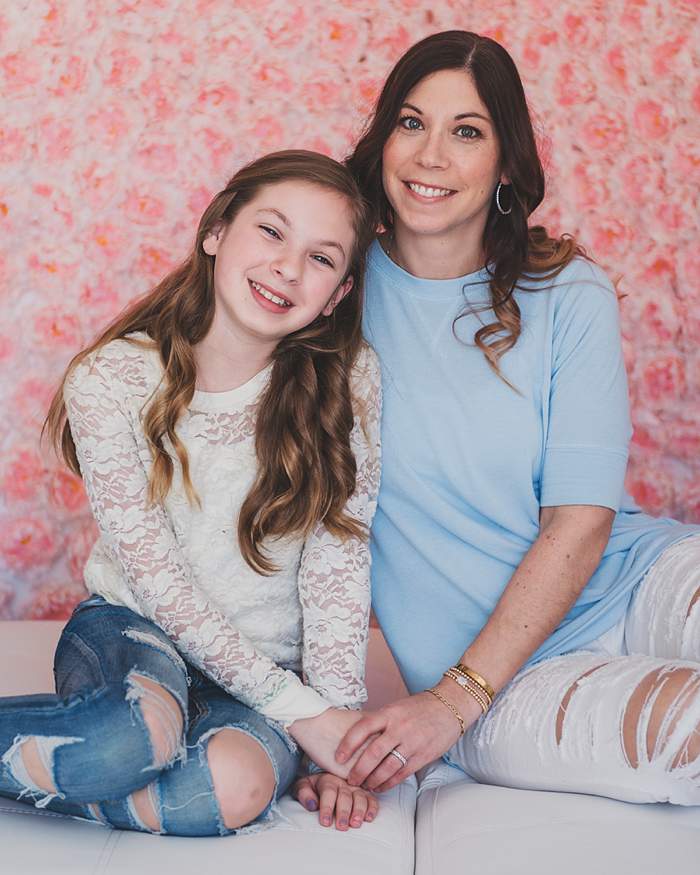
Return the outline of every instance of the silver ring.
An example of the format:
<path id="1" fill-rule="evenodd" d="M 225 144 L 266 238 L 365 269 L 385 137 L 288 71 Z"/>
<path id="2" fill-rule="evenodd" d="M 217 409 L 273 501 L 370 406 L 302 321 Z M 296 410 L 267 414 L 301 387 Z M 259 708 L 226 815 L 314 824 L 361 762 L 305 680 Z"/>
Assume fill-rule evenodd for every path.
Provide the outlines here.
<path id="1" fill-rule="evenodd" d="M 394 748 L 388 753 L 398 759 L 404 767 L 407 765 L 407 759 L 398 749 Z"/>

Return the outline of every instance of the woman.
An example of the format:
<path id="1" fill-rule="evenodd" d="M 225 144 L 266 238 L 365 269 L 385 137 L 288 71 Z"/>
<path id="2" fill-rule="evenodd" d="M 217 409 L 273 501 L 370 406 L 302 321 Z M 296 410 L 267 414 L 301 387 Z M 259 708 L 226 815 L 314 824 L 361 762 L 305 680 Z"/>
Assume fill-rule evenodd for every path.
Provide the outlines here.
<path id="1" fill-rule="evenodd" d="M 212 201 L 201 220 L 188 260 L 122 315 L 72 361 L 51 407 L 46 427 L 70 468 L 83 477 L 100 535 L 86 566 L 85 581 L 92 596 L 78 606 L 61 636 L 55 658 L 56 694 L 0 699 L 0 795 L 36 800 L 36 805 L 124 829 L 184 836 L 220 835 L 273 822 L 278 799 L 296 777 L 302 749 L 320 766 L 333 765 L 333 752 L 363 700 L 369 602 L 368 528 L 374 512 L 379 475 L 379 373 L 375 357 L 361 338 L 361 292 L 369 223 L 366 205 L 346 168 L 325 156 L 299 150 L 268 155 L 241 169 Z M 321 823 L 356 827 L 376 813 L 376 800 L 334 776 L 314 775 L 309 781 L 322 797 Z M 308 787 L 298 796 L 313 808 L 316 802 Z"/>
<path id="2" fill-rule="evenodd" d="M 342 763 L 376 732 L 348 779 L 373 789 L 386 790 L 441 755 L 480 781 L 510 786 L 594 793 L 632 801 L 700 802 L 700 528 L 643 515 L 623 490 L 630 426 L 615 289 L 570 237 L 556 239 L 526 221 L 544 197 L 544 181 L 521 81 L 508 53 L 492 40 L 458 30 L 430 36 L 410 49 L 389 75 L 370 125 L 348 161 L 365 194 L 374 203 L 384 230 L 369 252 L 365 330 L 382 364 L 384 398 L 382 487 L 373 532 L 373 595 L 375 611 L 412 694 L 353 725 L 335 756 Z"/>

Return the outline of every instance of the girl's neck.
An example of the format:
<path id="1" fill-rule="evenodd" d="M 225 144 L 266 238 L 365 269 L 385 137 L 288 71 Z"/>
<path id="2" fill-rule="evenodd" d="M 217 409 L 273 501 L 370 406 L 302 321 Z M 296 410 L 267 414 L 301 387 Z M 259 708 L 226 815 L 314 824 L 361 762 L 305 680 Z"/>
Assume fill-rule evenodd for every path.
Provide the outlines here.
<path id="1" fill-rule="evenodd" d="M 236 336 L 229 330 L 219 325 L 215 317 L 213 325 L 205 338 L 194 347 L 194 353 L 197 373 L 196 390 L 207 392 L 222 392 L 232 390 L 246 383 L 267 366 L 277 343 L 260 344 Z"/>
<path id="2" fill-rule="evenodd" d="M 481 234 L 470 240 L 470 235 L 460 229 L 460 233 L 439 236 L 415 233 L 398 222 L 393 231 L 385 236 L 383 241 L 385 249 L 391 258 L 402 268 L 416 277 L 428 279 L 451 279 L 469 274 L 483 267 L 484 257 L 481 245 Z"/>

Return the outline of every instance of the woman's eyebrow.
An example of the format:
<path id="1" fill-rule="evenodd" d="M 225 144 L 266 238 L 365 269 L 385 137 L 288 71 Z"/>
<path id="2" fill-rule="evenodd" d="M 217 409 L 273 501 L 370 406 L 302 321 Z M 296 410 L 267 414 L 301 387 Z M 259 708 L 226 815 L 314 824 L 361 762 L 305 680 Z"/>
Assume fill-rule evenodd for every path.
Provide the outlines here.
<path id="1" fill-rule="evenodd" d="M 278 217 L 287 227 L 291 228 L 291 222 L 284 214 L 275 208 L 269 207 L 271 208 L 262 208 L 257 211 L 257 214 L 267 212 L 272 213 Z M 340 243 L 332 240 L 325 240 L 321 241 L 318 241 L 317 245 L 323 247 L 332 247 L 339 250 L 343 258 L 345 257 L 345 253 L 344 249 Z"/>
<path id="2" fill-rule="evenodd" d="M 467 118 L 478 118 L 491 124 L 491 120 L 487 117 L 477 112 L 464 112 L 466 113 L 461 113 L 454 116 L 454 120 L 459 120 Z M 424 114 L 419 108 L 412 104 L 408 103 L 402 104 L 402 108 L 408 108 L 420 115 Z"/>

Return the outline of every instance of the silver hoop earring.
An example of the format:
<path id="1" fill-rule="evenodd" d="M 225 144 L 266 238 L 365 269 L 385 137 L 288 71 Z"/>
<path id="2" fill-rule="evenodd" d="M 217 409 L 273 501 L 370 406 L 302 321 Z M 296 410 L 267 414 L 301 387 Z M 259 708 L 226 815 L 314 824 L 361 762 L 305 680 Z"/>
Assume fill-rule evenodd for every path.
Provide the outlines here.
<path id="1" fill-rule="evenodd" d="M 500 202 L 500 194 L 503 184 L 499 181 L 496 191 L 495 195 L 496 205 L 499 212 L 503 215 L 509 215 L 512 211 L 512 203 L 508 210 L 504 210 Z"/>

